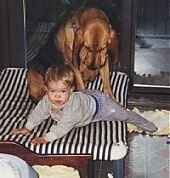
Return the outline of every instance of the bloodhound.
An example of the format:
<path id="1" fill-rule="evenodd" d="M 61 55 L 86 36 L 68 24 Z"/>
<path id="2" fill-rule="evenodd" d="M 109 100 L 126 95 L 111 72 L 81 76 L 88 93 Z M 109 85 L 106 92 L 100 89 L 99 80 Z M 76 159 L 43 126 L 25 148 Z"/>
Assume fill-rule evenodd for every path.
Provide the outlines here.
<path id="1" fill-rule="evenodd" d="M 95 8 L 80 8 L 80 9 L 73 11 L 67 20 L 65 24 L 62 25 L 56 33 L 55 38 L 55 43 L 57 48 L 63 55 L 66 61 L 73 69 L 76 76 L 77 86 L 77 90 L 84 90 L 86 83 L 92 81 L 100 73 L 103 83 L 103 87 L 104 92 L 109 94 L 109 96 L 115 100 L 114 94 L 112 93 L 110 81 L 109 76 L 109 64 L 110 62 L 114 64 L 118 63 L 119 45 L 117 35 L 115 31 L 112 27 L 106 14 L 102 10 Z"/>

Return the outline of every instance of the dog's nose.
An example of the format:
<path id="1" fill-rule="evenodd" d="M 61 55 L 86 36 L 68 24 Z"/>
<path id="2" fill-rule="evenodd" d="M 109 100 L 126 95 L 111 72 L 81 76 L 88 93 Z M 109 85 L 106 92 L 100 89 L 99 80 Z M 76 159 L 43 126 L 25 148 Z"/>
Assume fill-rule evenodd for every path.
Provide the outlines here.
<path id="1" fill-rule="evenodd" d="M 91 70 L 96 70 L 97 68 L 97 67 L 91 64 L 87 67 Z"/>
<path id="2" fill-rule="evenodd" d="M 95 58 L 94 58 L 90 61 L 92 61 L 88 66 L 89 69 L 92 70 L 96 70 L 98 67 L 95 62 Z"/>

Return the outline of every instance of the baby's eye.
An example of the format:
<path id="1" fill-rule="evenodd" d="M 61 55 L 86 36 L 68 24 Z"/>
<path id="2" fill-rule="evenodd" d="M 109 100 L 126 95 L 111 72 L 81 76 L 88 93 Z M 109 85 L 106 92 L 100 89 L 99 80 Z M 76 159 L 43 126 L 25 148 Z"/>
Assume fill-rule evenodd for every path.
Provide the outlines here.
<path id="1" fill-rule="evenodd" d="M 62 93 L 65 93 L 66 91 L 66 89 L 61 90 Z"/>
<path id="2" fill-rule="evenodd" d="M 49 90 L 50 92 L 54 93 L 55 91 L 56 90 L 51 90 L 53 89 Z"/>

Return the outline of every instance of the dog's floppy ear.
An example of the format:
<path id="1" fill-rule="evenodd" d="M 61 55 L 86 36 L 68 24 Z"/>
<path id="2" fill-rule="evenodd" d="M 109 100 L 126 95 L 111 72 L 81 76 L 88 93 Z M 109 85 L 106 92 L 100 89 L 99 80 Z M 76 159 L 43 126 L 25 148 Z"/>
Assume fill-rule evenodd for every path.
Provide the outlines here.
<path id="1" fill-rule="evenodd" d="M 78 67 L 79 65 L 79 52 L 82 46 L 83 40 L 84 42 L 83 37 L 83 32 L 81 28 L 80 28 L 76 31 L 73 44 L 73 49 L 72 58 L 73 62 L 72 60 L 74 66 Z"/>
<path id="2" fill-rule="evenodd" d="M 80 28 L 78 28 L 75 34 L 75 40 L 79 40 L 80 43 L 82 43 L 83 39 L 83 30 Z"/>
<path id="3" fill-rule="evenodd" d="M 109 56 L 113 64 L 117 64 L 119 60 L 119 44 L 116 32 L 112 29 L 110 31 L 108 42 L 108 50 Z"/>
<path id="4" fill-rule="evenodd" d="M 116 33 L 111 27 L 108 40 L 108 44 L 111 44 L 112 41 L 115 37 Z"/>

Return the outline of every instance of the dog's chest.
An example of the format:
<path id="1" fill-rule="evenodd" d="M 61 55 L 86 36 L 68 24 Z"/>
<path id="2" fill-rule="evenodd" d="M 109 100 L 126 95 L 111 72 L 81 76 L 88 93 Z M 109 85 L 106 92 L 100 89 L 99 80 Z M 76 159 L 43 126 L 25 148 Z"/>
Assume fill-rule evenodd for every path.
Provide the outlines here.
<path id="1" fill-rule="evenodd" d="M 87 66 L 83 65 L 81 65 L 79 69 L 80 72 L 82 76 L 83 80 L 85 83 L 91 81 L 93 81 L 95 78 L 99 73 L 99 69 L 93 70 L 88 69 Z"/>

